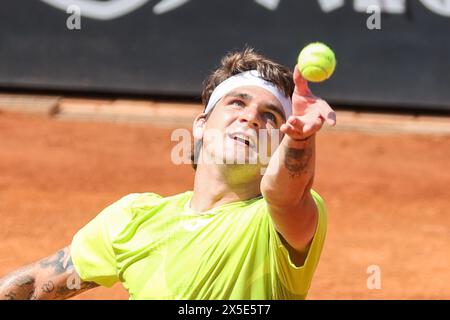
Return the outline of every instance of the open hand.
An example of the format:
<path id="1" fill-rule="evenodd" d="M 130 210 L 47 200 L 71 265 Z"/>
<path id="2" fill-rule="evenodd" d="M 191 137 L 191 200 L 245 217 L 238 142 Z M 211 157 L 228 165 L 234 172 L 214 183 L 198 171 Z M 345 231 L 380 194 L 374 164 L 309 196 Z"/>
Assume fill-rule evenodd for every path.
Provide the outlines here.
<path id="1" fill-rule="evenodd" d="M 280 131 L 295 140 L 299 140 L 306 139 L 320 130 L 325 122 L 332 126 L 336 126 L 336 114 L 326 101 L 313 95 L 308 86 L 308 82 L 301 75 L 296 65 L 293 76 L 295 85 L 294 92 L 292 98 L 292 115 L 287 120 L 285 124 L 280 127 Z"/>

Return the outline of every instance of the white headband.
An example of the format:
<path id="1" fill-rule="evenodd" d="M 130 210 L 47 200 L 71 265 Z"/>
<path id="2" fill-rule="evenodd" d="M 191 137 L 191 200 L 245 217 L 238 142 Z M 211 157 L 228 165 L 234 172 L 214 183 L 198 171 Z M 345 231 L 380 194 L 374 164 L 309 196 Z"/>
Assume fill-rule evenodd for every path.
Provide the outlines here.
<path id="1" fill-rule="evenodd" d="M 286 119 L 292 114 L 292 104 L 291 99 L 287 97 L 272 83 L 261 78 L 261 77 L 257 70 L 251 70 L 233 76 L 227 79 L 221 83 L 216 87 L 211 95 L 207 105 L 205 109 L 204 113 L 208 114 L 212 110 L 216 104 L 224 95 L 237 88 L 243 86 L 256 86 L 264 89 L 268 91 L 276 97 L 283 107 Z"/>

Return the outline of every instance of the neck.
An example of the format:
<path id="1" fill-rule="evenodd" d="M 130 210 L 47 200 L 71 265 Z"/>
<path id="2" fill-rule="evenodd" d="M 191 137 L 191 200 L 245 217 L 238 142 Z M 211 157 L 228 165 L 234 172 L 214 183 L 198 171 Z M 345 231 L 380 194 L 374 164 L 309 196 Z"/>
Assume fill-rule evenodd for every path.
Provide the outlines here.
<path id="1" fill-rule="evenodd" d="M 260 187 L 261 177 L 258 169 L 256 174 L 251 174 L 252 169 L 247 165 L 199 165 L 196 171 L 194 185 L 194 190 L 190 206 L 194 211 L 202 212 L 224 204 L 238 201 L 251 199 L 261 195 Z"/>

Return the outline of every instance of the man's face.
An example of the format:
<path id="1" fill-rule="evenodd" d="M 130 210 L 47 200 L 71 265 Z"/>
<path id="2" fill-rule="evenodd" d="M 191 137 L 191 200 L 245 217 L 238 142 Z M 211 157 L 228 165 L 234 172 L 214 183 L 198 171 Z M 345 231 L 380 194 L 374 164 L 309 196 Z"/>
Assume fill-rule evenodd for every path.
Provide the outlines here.
<path id="1" fill-rule="evenodd" d="M 253 86 L 244 86 L 233 90 L 220 99 L 205 122 L 203 121 L 201 130 L 196 130 L 196 123 L 194 123 L 194 135 L 196 139 L 203 139 L 202 147 L 207 156 L 217 163 L 257 164 L 261 166 L 267 165 L 265 158 L 269 158 L 275 150 L 271 150 L 272 143 L 278 145 L 281 138 L 280 127 L 285 121 L 284 111 L 279 101 L 269 92 L 259 87 Z"/>

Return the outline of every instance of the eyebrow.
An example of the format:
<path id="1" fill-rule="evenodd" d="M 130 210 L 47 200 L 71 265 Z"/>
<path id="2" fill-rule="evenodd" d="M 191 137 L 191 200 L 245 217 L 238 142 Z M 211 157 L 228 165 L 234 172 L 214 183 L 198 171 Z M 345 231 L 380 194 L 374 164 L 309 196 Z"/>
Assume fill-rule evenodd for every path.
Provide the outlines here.
<path id="1" fill-rule="evenodd" d="M 224 96 L 224 98 L 235 97 L 235 98 L 239 98 L 246 101 L 249 101 L 253 99 L 253 96 L 249 94 L 240 92 L 234 92 L 232 91 Z M 276 113 L 286 122 L 286 118 L 284 114 L 278 107 L 271 103 L 264 103 L 264 107 L 275 113 Z"/>

